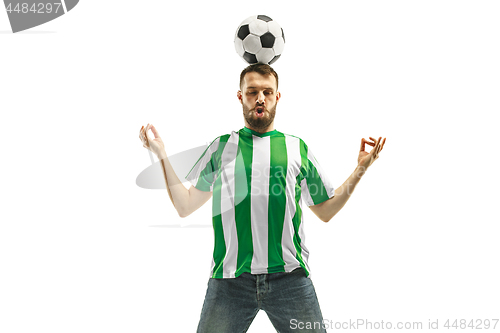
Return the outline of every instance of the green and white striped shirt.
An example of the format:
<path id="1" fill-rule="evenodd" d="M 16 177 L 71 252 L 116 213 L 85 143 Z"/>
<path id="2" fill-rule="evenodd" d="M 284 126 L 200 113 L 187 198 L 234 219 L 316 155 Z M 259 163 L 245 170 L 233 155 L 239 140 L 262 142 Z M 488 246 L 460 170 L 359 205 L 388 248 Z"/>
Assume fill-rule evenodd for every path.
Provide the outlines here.
<path id="1" fill-rule="evenodd" d="M 214 232 L 214 250 L 210 276 L 214 278 L 234 278 L 245 272 L 256 274 L 262 274 L 280 272 L 288 272 L 302 266 L 309 278 L 308 256 L 309 252 L 305 244 L 304 226 L 302 211 L 302 199 L 309 206 L 318 204 L 334 196 L 334 188 L 303 140 L 297 137 L 274 130 L 262 134 L 245 127 L 237 132 L 220 136 L 210 144 L 186 177 L 199 191 L 213 191 L 212 219 Z"/>

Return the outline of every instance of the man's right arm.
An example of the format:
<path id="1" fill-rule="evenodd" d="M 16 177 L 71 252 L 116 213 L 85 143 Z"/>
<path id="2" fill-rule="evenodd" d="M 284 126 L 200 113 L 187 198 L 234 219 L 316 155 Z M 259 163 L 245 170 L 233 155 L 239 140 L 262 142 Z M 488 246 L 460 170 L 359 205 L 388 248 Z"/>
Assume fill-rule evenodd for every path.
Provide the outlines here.
<path id="1" fill-rule="evenodd" d="M 175 173 L 168 159 L 165 151 L 164 150 L 157 156 L 160 161 L 162 168 L 166 186 L 169 196 L 180 217 L 184 218 L 188 216 L 199 208 L 209 200 L 212 196 L 212 192 L 205 192 L 200 190 L 193 186 L 188 190 L 181 182 Z"/>

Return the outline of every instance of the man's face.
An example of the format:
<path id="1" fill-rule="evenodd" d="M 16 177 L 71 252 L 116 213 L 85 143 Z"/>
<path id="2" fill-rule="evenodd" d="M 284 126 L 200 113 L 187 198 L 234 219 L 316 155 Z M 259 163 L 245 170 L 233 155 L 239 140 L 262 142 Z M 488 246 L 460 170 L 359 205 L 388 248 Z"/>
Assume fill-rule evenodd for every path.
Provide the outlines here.
<path id="1" fill-rule="evenodd" d="M 243 115 L 246 122 L 253 129 L 257 131 L 264 131 L 272 124 L 275 116 L 277 103 L 280 97 L 280 93 L 277 90 L 275 77 L 272 74 L 268 75 L 264 75 L 254 72 L 250 72 L 245 75 L 243 82 L 242 90 L 238 91 L 238 98 L 242 104 L 243 108 Z"/>

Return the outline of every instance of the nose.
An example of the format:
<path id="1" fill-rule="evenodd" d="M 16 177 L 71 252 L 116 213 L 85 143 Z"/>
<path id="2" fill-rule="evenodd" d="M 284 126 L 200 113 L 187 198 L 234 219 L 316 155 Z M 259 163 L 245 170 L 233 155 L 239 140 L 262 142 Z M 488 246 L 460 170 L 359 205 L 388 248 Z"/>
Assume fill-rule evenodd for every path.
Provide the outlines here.
<path id="1" fill-rule="evenodd" d="M 263 92 L 259 92 L 258 94 L 257 101 L 259 104 L 263 104 L 265 100 L 264 94 Z"/>

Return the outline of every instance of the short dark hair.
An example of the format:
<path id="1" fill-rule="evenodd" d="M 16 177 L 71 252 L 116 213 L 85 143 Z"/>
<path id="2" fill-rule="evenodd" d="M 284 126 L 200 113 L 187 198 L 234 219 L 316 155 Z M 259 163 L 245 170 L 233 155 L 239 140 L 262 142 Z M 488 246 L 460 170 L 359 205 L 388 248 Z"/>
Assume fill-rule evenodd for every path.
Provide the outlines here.
<path id="1" fill-rule="evenodd" d="M 270 66 L 268 64 L 258 63 L 256 64 L 250 65 L 248 66 L 241 72 L 240 77 L 240 89 L 242 88 L 245 75 L 250 72 L 256 72 L 262 75 L 274 75 L 274 76 L 276 80 L 277 89 L 278 87 L 278 75 L 274 69 Z"/>

